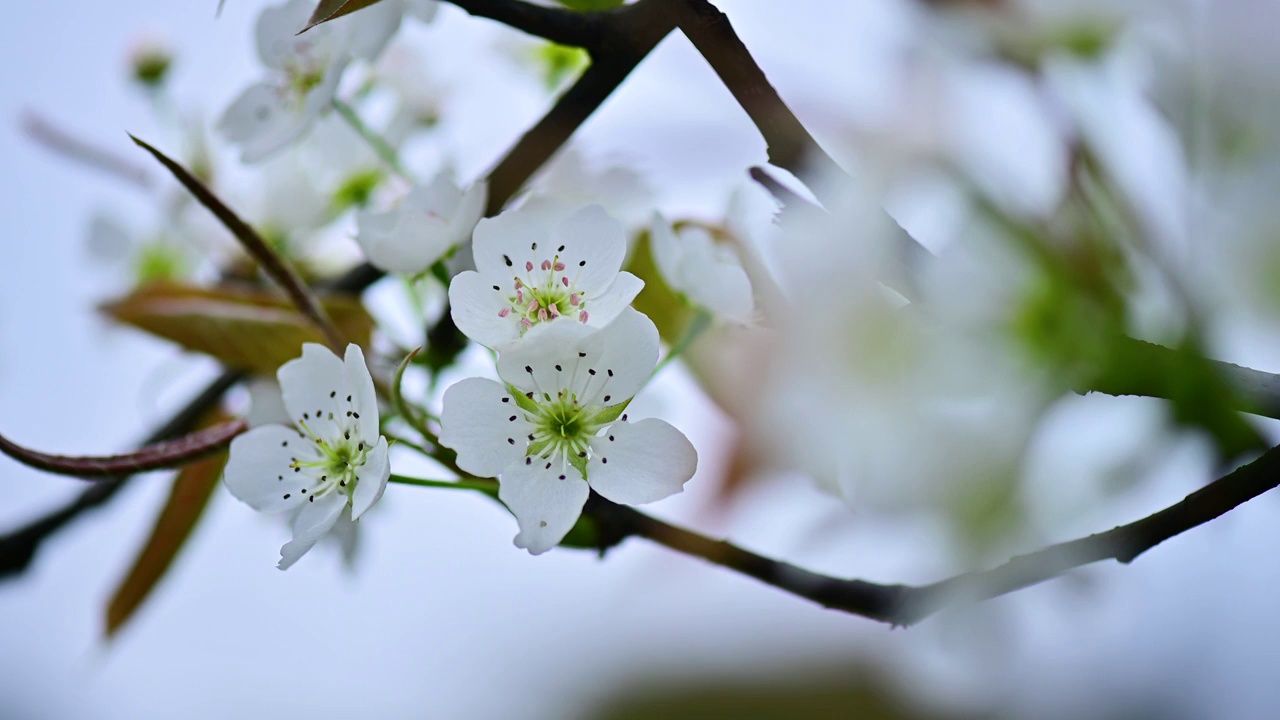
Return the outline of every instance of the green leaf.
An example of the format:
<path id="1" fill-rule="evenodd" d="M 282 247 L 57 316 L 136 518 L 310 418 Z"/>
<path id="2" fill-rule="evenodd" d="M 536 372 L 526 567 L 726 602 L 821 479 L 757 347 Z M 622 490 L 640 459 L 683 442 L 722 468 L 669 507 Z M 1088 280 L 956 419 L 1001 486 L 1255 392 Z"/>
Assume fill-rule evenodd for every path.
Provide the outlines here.
<path id="1" fill-rule="evenodd" d="M 320 24 L 330 21 L 375 4 L 381 0 L 321 0 L 305 27 L 299 32 L 304 32 Z"/>
<path id="2" fill-rule="evenodd" d="M 261 373 L 273 373 L 284 363 L 298 356 L 303 342 L 325 343 L 324 337 L 288 300 L 268 291 L 255 289 L 205 288 L 172 283 L 156 283 L 137 289 L 125 297 L 102 306 L 102 310 L 116 320 L 177 343 L 185 348 L 212 356 L 232 368 Z M 331 296 L 322 302 L 325 309 L 346 339 L 360 345 L 368 344 L 375 323 L 357 298 L 352 296 Z"/>
<path id="3" fill-rule="evenodd" d="M 564 7 L 581 12 L 588 12 L 603 11 L 613 9 L 622 6 L 625 0 L 556 0 Z"/>
<path id="4" fill-rule="evenodd" d="M 133 616 L 166 573 L 202 515 L 223 470 L 228 454 L 224 451 L 184 467 L 176 476 L 168 500 L 156 520 L 151 533 L 124 579 L 113 593 L 106 609 L 106 636 L 112 636 Z M 231 418 L 220 412 L 210 413 L 198 427 L 207 428 Z"/>
<path id="5" fill-rule="evenodd" d="M 661 337 L 669 346 L 677 344 L 685 335 L 695 313 L 693 307 L 665 283 L 652 258 L 649 237 L 647 231 L 638 237 L 631 260 L 625 269 L 644 281 L 645 285 L 633 303 L 633 307 L 650 318 L 655 324 Z"/>

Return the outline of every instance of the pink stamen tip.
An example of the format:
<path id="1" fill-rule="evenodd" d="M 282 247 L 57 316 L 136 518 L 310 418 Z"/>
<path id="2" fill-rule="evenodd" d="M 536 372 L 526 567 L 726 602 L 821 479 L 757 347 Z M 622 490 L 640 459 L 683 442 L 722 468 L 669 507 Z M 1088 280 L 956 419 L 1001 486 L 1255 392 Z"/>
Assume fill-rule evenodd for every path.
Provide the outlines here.
<path id="1" fill-rule="evenodd" d="M 527 261 L 525 265 L 526 269 L 526 271 L 532 271 L 534 266 L 532 262 L 531 261 Z"/>
<path id="2" fill-rule="evenodd" d="M 551 261 L 547 260 L 544 260 L 541 265 L 541 269 L 545 271 L 550 270 L 552 266 Z"/>
<path id="3" fill-rule="evenodd" d="M 553 268 L 557 271 L 562 271 L 566 268 L 565 267 L 564 263 L 560 262 L 556 262 Z"/>
<path id="4" fill-rule="evenodd" d="M 589 317 L 588 312 L 584 310 L 584 311 L 580 312 L 579 317 L 580 322 L 587 323 Z"/>
<path id="5" fill-rule="evenodd" d="M 578 294 L 574 293 L 570 295 L 570 304 L 575 307 L 579 305 L 580 299 Z"/>
<path id="6" fill-rule="evenodd" d="M 548 307 L 549 314 L 553 318 L 559 317 L 560 313 L 557 305 L 553 304 Z"/>
<path id="7" fill-rule="evenodd" d="M 510 307 L 504 307 L 499 311 L 498 316 L 502 318 L 509 316 L 510 312 Z"/>
<path id="8" fill-rule="evenodd" d="M 521 324 L 527 329 L 532 326 L 532 322 L 526 317 L 521 318 Z"/>
<path id="9" fill-rule="evenodd" d="M 544 308 L 539 310 L 538 315 L 538 319 L 543 322 L 547 321 L 549 316 L 547 310 Z"/>
<path id="10" fill-rule="evenodd" d="M 517 298 L 517 302 L 522 304 L 524 303 L 522 290 L 518 290 L 516 298 Z"/>
<path id="11" fill-rule="evenodd" d="M 515 288 L 518 290 L 523 287 L 523 284 L 519 277 L 515 278 Z"/>
<path id="12" fill-rule="evenodd" d="M 539 309 L 539 303 L 536 298 L 531 300 L 526 310 L 530 313 L 532 313 Z"/>
<path id="13" fill-rule="evenodd" d="M 571 284 L 570 283 L 567 277 L 562 277 L 562 284 L 567 287 Z"/>

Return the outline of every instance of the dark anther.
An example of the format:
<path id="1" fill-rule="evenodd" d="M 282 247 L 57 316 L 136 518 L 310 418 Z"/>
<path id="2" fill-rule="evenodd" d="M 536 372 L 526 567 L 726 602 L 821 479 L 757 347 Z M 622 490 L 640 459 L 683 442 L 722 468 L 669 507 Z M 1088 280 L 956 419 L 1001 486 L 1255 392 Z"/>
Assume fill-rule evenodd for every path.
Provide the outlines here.
<path id="1" fill-rule="evenodd" d="M 589 371 L 589 375 L 593 376 L 596 375 L 596 371 L 594 369 L 590 369 L 589 367 L 588 373 Z"/>
<path id="2" fill-rule="evenodd" d="M 611 398 L 611 395 L 605 395 L 603 399 L 604 402 L 609 402 Z"/>
<path id="3" fill-rule="evenodd" d="M 587 261 L 583 260 L 579 262 L 579 267 L 584 267 Z"/>
<path id="4" fill-rule="evenodd" d="M 513 415 L 509 417 L 509 421 L 512 422 L 513 422 L 517 419 L 517 415 Z"/>
<path id="5" fill-rule="evenodd" d="M 282 496 L 285 501 L 291 497 L 291 493 L 287 493 Z"/>
<path id="6" fill-rule="evenodd" d="M 527 373 L 531 373 L 533 372 L 531 366 L 527 365 L 524 368 Z"/>
<path id="7" fill-rule="evenodd" d="M 613 435 L 610 435 L 608 439 L 612 442 L 615 439 Z"/>
<path id="8" fill-rule="evenodd" d="M 610 377 L 613 377 L 614 375 L 612 369 L 608 369 L 607 371 L 607 375 Z"/>
<path id="9" fill-rule="evenodd" d="M 309 502 L 314 502 L 315 497 L 316 496 L 312 495 L 308 498 Z"/>
<path id="10" fill-rule="evenodd" d="M 347 403 L 352 401 L 352 395 L 348 395 L 346 398 Z"/>
<path id="11" fill-rule="evenodd" d="M 496 291 L 500 291 L 500 286 L 497 285 L 493 285 L 492 288 Z"/>
<path id="12" fill-rule="evenodd" d="M 365 442 L 360 442 L 358 445 L 358 451 L 363 451 L 365 446 Z"/>
<path id="13" fill-rule="evenodd" d="M 563 252 L 565 249 L 565 245 L 562 245 L 558 248 L 557 252 Z"/>
<path id="14" fill-rule="evenodd" d="M 532 460 L 531 457 L 526 457 L 526 465 L 531 465 Z"/>
<path id="15" fill-rule="evenodd" d="M 282 447 L 286 447 L 288 443 L 288 441 L 282 441 Z"/>
<path id="16" fill-rule="evenodd" d="M 535 438 L 535 435 L 531 433 L 531 434 L 528 435 L 528 440 L 532 442 Z"/>
<path id="17" fill-rule="evenodd" d="M 602 464 L 607 464 L 607 458 L 602 457 Z"/>
<path id="18" fill-rule="evenodd" d="M 505 395 L 502 399 L 502 402 L 505 403 L 509 402 L 510 398 L 506 396 Z"/>
<path id="19" fill-rule="evenodd" d="M 526 393 L 526 397 L 531 400 L 533 399 L 534 395 L 535 394 L 531 391 Z"/>
<path id="20" fill-rule="evenodd" d="M 558 364 L 556 366 L 555 364 L 555 369 L 559 372 L 563 371 L 562 370 L 562 366 Z"/>
<path id="21" fill-rule="evenodd" d="M 350 432 L 348 431 L 346 432 L 344 432 L 344 439 L 350 440 Z"/>
<path id="22" fill-rule="evenodd" d="M 359 419 L 360 417 L 358 413 L 359 412 L 353 412 L 352 415 L 355 419 Z"/>
<path id="23" fill-rule="evenodd" d="M 336 397 L 336 391 L 331 391 L 330 396 L 331 400 L 332 399 Z"/>
<path id="24" fill-rule="evenodd" d="M 304 417 L 303 415 L 304 420 L 306 420 L 310 418 L 310 416 L 309 414 L 304 412 Z"/>
<path id="25" fill-rule="evenodd" d="M 621 418 L 621 419 L 623 422 L 627 421 L 628 416 L 627 414 L 623 414 Z"/>
<path id="26" fill-rule="evenodd" d="M 586 353 L 584 352 L 579 352 L 578 355 L 580 358 L 584 358 L 586 357 Z"/>
<path id="27" fill-rule="evenodd" d="M 504 254 L 503 257 L 505 263 L 509 268 L 513 265 L 512 261 L 508 256 Z"/>
<path id="28" fill-rule="evenodd" d="M 545 467 L 544 469 L 550 469 L 552 463 L 548 462 Z"/>
<path id="29" fill-rule="evenodd" d="M 565 480 L 566 478 L 566 476 L 564 475 L 560 475 L 559 478 L 559 480 Z"/>
<path id="30" fill-rule="evenodd" d="M 513 438 L 508 438 L 508 443 L 512 445 L 515 445 L 515 442 Z"/>
<path id="31" fill-rule="evenodd" d="M 587 454 L 585 453 L 587 452 L 581 452 L 577 455 L 581 458 L 585 458 Z"/>

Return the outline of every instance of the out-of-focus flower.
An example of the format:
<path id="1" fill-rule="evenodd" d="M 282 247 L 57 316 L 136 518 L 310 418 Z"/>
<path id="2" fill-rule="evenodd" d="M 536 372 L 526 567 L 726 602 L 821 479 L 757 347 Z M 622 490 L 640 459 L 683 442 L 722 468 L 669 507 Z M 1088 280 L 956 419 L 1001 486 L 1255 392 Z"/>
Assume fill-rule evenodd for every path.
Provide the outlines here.
<path id="1" fill-rule="evenodd" d="M 305 26 L 313 7 L 309 0 L 288 0 L 288 2 L 266 8 L 259 17 L 256 28 L 257 51 L 262 64 L 273 74 L 268 80 L 251 86 L 235 99 L 219 121 L 219 128 L 229 141 L 240 147 L 242 161 L 248 163 L 258 162 L 296 141 L 308 132 L 318 117 L 330 108 L 343 72 L 350 61 L 350 33 L 327 22 L 298 35 L 299 29 Z"/>
<path id="2" fill-rule="evenodd" d="M 173 59 L 172 49 L 159 39 L 152 37 L 144 37 L 135 42 L 129 50 L 128 59 L 131 77 L 134 81 L 147 88 L 156 88 L 163 84 L 172 65 Z"/>
<path id="3" fill-rule="evenodd" d="M 433 22 L 440 4 L 435 0 L 380 0 L 377 3 L 327 23 L 349 35 L 349 50 L 354 57 L 371 61 L 377 60 L 400 28 L 405 16 L 413 17 L 425 23 Z"/>
<path id="4" fill-rule="evenodd" d="M 382 496 L 390 474 L 387 440 L 380 435 L 378 406 L 373 383 L 359 346 L 349 345 L 343 360 L 319 344 L 305 344 L 302 356 L 280 367 L 278 378 L 291 425 L 267 425 L 254 428 L 233 440 L 223 480 L 233 495 L 261 512 L 295 511 L 292 540 L 281 548 L 280 569 L 287 569 L 331 530 L 349 506 L 351 519 L 356 520 Z"/>
<path id="5" fill-rule="evenodd" d="M 717 241 L 707 229 L 690 224 L 675 230 L 660 214 L 655 214 L 650 225 L 651 246 L 655 262 L 663 278 L 671 288 L 686 296 L 690 302 L 729 320 L 744 323 L 750 318 L 754 305 L 751 282 L 734 250 L 723 243 Z"/>
<path id="6" fill-rule="evenodd" d="M 524 333 L 538 324 L 559 320 L 598 327 L 607 325 L 627 307 L 643 287 L 643 281 L 628 272 L 619 272 L 627 246 L 622 226 L 599 206 L 588 206 L 553 224 L 549 220 L 552 214 L 516 209 L 479 222 L 473 234 L 473 249 L 476 271 L 465 271 L 453 278 L 449 290 L 453 318 L 459 330 L 475 341 L 497 350 L 521 338 Z"/>
<path id="7" fill-rule="evenodd" d="M 498 373 L 505 384 L 481 378 L 469 378 L 450 387 L 444 395 L 441 443 L 457 451 L 459 467 L 481 477 L 500 477 L 500 497 L 520 523 L 515 545 L 537 555 L 557 545 L 575 524 L 591 489 L 614 502 L 633 504 L 652 502 L 679 492 L 696 470 L 697 452 L 681 432 L 662 420 L 648 419 L 631 423 L 624 412 L 631 398 L 647 383 L 658 358 L 658 333 L 651 320 L 628 307 L 614 322 L 602 330 L 564 321 L 537 326 L 525 339 L 499 356 Z"/>
<path id="8" fill-rule="evenodd" d="M 362 212 L 357 214 L 358 242 L 373 265 L 388 272 L 413 275 L 423 272 L 453 248 L 467 241 L 483 214 L 487 197 L 487 184 L 482 179 L 464 190 L 456 185 L 450 172 L 441 172 L 428 185 L 415 186 L 394 211 L 380 213 Z"/>
<path id="9" fill-rule="evenodd" d="M 617 218 L 628 231 L 645 225 L 653 206 L 653 192 L 641 174 L 624 165 L 591 163 L 572 146 L 560 153 L 532 183 L 532 198 L 541 202 L 548 199 L 558 205 L 576 207 L 595 204 L 601 206 L 613 217 Z"/>
<path id="10" fill-rule="evenodd" d="M 396 96 L 396 108 L 382 135 L 393 146 L 400 146 L 414 131 L 434 126 L 440 118 L 442 97 L 446 91 L 431 73 L 431 66 L 416 51 L 401 45 L 395 45 L 384 54 L 375 70 L 375 80 L 390 89 Z"/>

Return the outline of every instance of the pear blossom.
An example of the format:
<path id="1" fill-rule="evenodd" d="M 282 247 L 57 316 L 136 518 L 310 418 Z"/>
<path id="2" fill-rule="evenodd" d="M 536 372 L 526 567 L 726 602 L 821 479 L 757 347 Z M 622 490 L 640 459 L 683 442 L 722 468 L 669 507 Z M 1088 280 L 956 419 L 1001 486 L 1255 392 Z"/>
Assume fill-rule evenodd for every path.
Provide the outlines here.
<path id="1" fill-rule="evenodd" d="M 377 60 L 399 30 L 404 16 L 412 16 L 424 23 L 433 22 L 440 4 L 435 0 L 381 0 L 375 4 L 326 23 L 350 35 L 350 51 L 354 57 L 372 61 Z"/>
<path id="2" fill-rule="evenodd" d="M 305 344 L 302 356 L 283 365 L 277 374 L 290 424 L 271 424 L 254 428 L 233 440 L 223 479 L 231 493 L 257 510 L 270 513 L 293 511 L 293 539 L 282 547 L 278 568 L 286 570 L 335 526 L 348 508 L 351 520 L 358 520 L 381 496 L 389 479 L 388 444 L 379 431 L 379 415 L 373 382 L 360 347 L 349 344 L 343 360 L 318 344 Z"/>
<path id="3" fill-rule="evenodd" d="M 652 320 L 628 307 L 603 330 L 572 322 L 548 322 L 532 329 L 524 339 L 499 356 L 497 367 L 502 383 L 482 378 L 469 378 L 449 387 L 443 398 L 441 444 L 456 451 L 460 468 L 481 477 L 500 477 L 499 497 L 516 517 L 520 529 L 514 545 L 537 555 L 557 545 L 576 523 L 591 488 L 610 501 L 633 504 L 653 502 L 679 492 L 697 469 L 697 453 L 684 434 L 664 421 L 651 418 L 630 423 L 625 410 L 632 397 L 646 384 L 657 362 L 659 339 Z"/>
<path id="4" fill-rule="evenodd" d="M 229 141 L 240 147 L 242 162 L 255 164 L 299 139 L 309 131 L 317 118 L 331 107 L 342 74 L 351 59 L 350 47 L 351 33 L 345 28 L 322 24 L 299 35 L 314 8 L 309 0 L 289 0 L 285 3 L 265 8 L 258 19 L 255 36 L 260 61 L 273 74 L 268 80 L 252 85 L 237 97 L 227 109 L 219 122 L 219 128 Z"/>
<path id="5" fill-rule="evenodd" d="M 627 249 L 623 226 L 595 204 L 575 211 L 560 221 L 552 220 L 558 214 L 534 210 L 514 210 L 480 221 L 473 234 L 473 251 L 476 270 L 463 272 L 453 278 L 449 290 L 452 316 L 458 328 L 472 340 L 496 350 L 517 340 L 536 325 L 555 321 L 602 327 L 620 315 L 642 289 L 644 282 L 628 272 L 619 272 Z"/>
<path id="6" fill-rule="evenodd" d="M 655 213 L 650 224 L 651 251 L 660 274 L 672 289 L 684 295 L 694 304 L 729 320 L 744 323 L 750 318 L 754 308 L 752 284 L 738 256 L 727 244 L 718 242 L 707 229 L 690 225 L 675 229 L 659 214 Z"/>
<path id="7" fill-rule="evenodd" d="M 357 214 L 358 242 L 372 264 L 384 271 L 414 275 L 423 272 L 455 246 L 466 242 L 483 214 L 487 197 L 487 184 L 482 179 L 464 190 L 455 185 L 451 172 L 441 172 L 428 184 L 415 187 L 402 201 L 397 209 L 383 213 L 361 212 Z"/>

